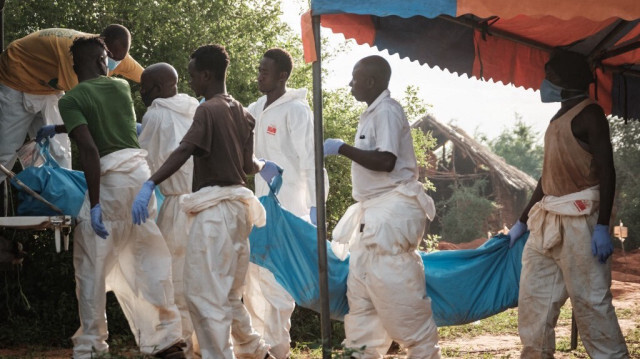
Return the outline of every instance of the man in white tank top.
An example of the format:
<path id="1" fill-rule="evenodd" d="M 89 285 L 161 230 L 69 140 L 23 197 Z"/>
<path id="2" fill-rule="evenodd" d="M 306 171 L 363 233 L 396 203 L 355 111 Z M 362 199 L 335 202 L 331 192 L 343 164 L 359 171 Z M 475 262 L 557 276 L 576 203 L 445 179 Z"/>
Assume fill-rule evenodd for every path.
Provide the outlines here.
<path id="1" fill-rule="evenodd" d="M 546 75 L 540 89 L 542 102 L 561 102 L 561 108 L 551 121 L 545 135 L 545 152 L 542 175 L 529 203 L 519 220 L 510 231 L 511 245 L 529 228 L 530 235 L 523 251 L 519 298 L 519 332 L 523 346 L 521 358 L 553 358 L 555 347 L 555 327 L 562 306 L 570 297 L 581 339 L 591 358 L 628 358 L 629 354 L 612 305 L 611 284 L 611 261 L 607 258 L 614 252 L 609 232 L 609 224 L 615 189 L 615 174 L 608 122 L 601 107 L 588 98 L 589 85 L 593 80 L 591 69 L 583 55 L 556 49 L 545 66 Z"/>

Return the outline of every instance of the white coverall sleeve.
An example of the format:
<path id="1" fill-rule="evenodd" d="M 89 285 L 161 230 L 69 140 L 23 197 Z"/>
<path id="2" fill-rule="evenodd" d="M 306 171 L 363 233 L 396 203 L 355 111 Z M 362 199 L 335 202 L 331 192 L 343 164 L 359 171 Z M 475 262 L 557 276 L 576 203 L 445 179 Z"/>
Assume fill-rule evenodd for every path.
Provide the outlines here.
<path id="1" fill-rule="evenodd" d="M 167 115 L 165 111 L 150 109 L 144 114 L 142 122 L 142 131 L 139 138 L 140 147 L 148 151 L 147 161 L 153 173 L 159 169 L 176 147 L 175 138 L 173 134 L 174 130 L 171 118 L 165 118 Z"/>
<path id="2" fill-rule="evenodd" d="M 315 174 L 314 131 L 314 125 L 312 113 L 308 105 L 304 104 L 298 106 L 291 106 L 287 116 L 287 125 L 295 152 L 298 157 L 298 164 L 299 174 L 301 181 L 305 181 L 307 186 L 306 195 L 306 199 L 307 207 L 316 207 Z M 325 189 L 327 181 L 325 172 Z"/>

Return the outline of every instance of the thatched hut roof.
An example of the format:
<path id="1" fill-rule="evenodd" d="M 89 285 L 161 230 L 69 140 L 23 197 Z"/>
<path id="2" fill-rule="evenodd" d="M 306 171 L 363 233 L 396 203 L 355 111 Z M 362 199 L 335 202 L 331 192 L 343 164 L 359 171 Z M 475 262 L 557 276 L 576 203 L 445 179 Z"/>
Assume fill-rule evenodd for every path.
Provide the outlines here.
<path id="1" fill-rule="evenodd" d="M 453 125 L 448 125 L 437 121 L 433 115 L 428 114 L 421 119 L 412 124 L 412 128 L 420 128 L 423 132 L 431 131 L 434 138 L 438 139 L 438 146 L 443 145 L 447 140 L 452 142 L 459 155 L 467 157 L 474 163 L 476 168 L 486 167 L 493 181 L 496 181 L 503 186 L 516 190 L 528 190 L 532 191 L 536 185 L 536 181 L 532 177 L 515 167 L 509 164 L 501 157 L 495 154 L 488 148 L 470 136 L 463 130 Z M 431 177 L 454 176 L 463 177 L 471 173 L 444 173 L 436 169 L 431 169 L 427 171 L 427 177 Z"/>

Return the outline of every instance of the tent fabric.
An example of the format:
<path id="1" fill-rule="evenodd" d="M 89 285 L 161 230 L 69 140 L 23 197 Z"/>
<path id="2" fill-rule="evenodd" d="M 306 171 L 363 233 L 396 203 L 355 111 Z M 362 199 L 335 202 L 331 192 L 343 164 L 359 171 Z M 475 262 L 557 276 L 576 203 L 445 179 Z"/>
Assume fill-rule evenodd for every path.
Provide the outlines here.
<path id="1" fill-rule="evenodd" d="M 454 73 L 537 90 L 544 77 L 544 66 L 553 47 L 561 47 L 596 58 L 599 73 L 597 86 L 592 86 L 592 93 L 608 114 L 624 105 L 620 100 L 626 96 L 612 97 L 613 75 L 622 73 L 624 78 L 640 75 L 640 0 L 593 0 L 537 1 L 477 0 L 453 1 L 437 0 L 425 1 L 411 0 L 399 2 L 387 1 L 362 1 L 312 0 L 311 14 L 321 15 L 321 25 L 356 41 L 432 67 L 436 66 Z M 310 62 L 316 59 L 310 13 L 302 17 L 303 41 L 306 61 Z M 628 106 L 623 112 L 631 118 L 640 118 L 640 112 L 633 106 Z M 620 47 L 629 51 L 616 52 Z"/>
<path id="2" fill-rule="evenodd" d="M 524 1 L 502 0 L 434 0 L 430 1 L 418 0 L 391 1 L 385 0 L 370 0 L 366 1 L 358 0 L 312 0 L 311 4 L 314 15 L 349 13 L 365 15 L 386 16 L 395 15 L 407 18 L 418 15 L 429 18 L 435 17 L 439 15 L 459 16 L 471 13 L 481 17 L 487 17 L 495 15 L 508 19 L 522 14 L 530 16 L 550 15 L 565 20 L 581 17 L 597 20 L 602 20 L 613 17 L 630 20 L 640 17 L 640 3 L 636 0 L 546 0 Z"/>
<path id="3" fill-rule="evenodd" d="M 509 249 L 509 238 L 503 235 L 495 236 L 478 249 L 472 250 L 445 251 L 430 253 L 420 252 L 425 269 L 427 289 L 436 323 L 441 326 L 465 324 L 491 316 L 517 305 L 522 252 L 529 233 L 525 233 L 515 244 L 513 248 Z M 259 198 L 267 213 L 267 226 L 253 229 L 250 238 L 250 261 L 271 270 L 278 282 L 292 295 L 298 305 L 319 312 L 321 308 L 319 283 L 316 227 L 290 213 L 281 207 L 274 194 Z M 348 311 L 348 304 L 346 296 L 349 257 L 342 261 L 334 254 L 327 241 L 327 251 L 330 309 L 330 318 L 341 320 Z"/>

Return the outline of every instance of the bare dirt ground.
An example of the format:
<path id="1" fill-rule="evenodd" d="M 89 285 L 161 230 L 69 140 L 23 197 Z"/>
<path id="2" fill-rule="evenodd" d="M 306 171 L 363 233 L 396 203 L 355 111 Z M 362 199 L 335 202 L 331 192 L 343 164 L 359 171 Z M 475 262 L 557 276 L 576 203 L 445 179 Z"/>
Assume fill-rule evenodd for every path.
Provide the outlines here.
<path id="1" fill-rule="evenodd" d="M 627 344 L 632 351 L 631 358 L 640 358 L 640 345 L 638 333 L 640 333 L 640 250 L 636 250 L 623 254 L 622 250 L 616 249 L 613 256 L 612 271 L 613 280 L 612 285 L 613 303 L 618 315 L 621 328 L 627 339 Z M 517 335 L 500 333 L 487 329 L 476 335 L 466 336 L 448 340 L 441 340 L 440 345 L 443 351 L 443 358 L 518 358 L 521 345 Z M 71 357 L 71 349 L 57 349 L 53 350 L 29 348 L 9 348 L 0 350 L 0 358 L 36 358 L 67 359 Z M 556 332 L 556 345 L 568 345 L 570 334 L 570 319 L 561 319 L 558 324 Z M 556 353 L 556 358 L 589 358 L 580 346 L 577 351 L 561 350 Z M 129 348 L 114 355 L 105 356 L 104 358 L 142 358 L 134 348 Z M 293 355 L 293 358 L 315 358 L 320 356 L 303 353 Z M 401 349 L 399 353 L 387 355 L 386 358 L 405 358 Z M 479 240 L 474 242 L 475 248 L 483 242 Z M 482 327 L 482 320 L 475 324 Z M 510 310 L 516 313 L 515 309 Z"/>

